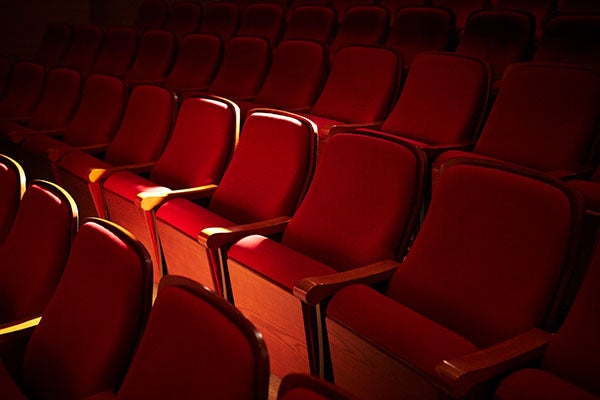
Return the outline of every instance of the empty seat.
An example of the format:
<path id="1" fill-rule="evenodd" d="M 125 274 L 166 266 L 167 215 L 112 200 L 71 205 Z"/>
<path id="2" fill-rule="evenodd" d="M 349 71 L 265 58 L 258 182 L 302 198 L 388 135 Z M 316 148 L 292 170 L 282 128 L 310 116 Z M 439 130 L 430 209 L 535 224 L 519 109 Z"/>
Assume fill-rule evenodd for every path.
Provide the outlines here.
<path id="1" fill-rule="evenodd" d="M 380 47 L 356 46 L 342 48 L 335 59 L 323 88 L 315 104 L 306 115 L 318 126 L 320 138 L 325 139 L 333 126 L 349 124 L 380 124 L 385 118 L 397 93 L 402 78 L 403 70 L 402 58 L 392 50 Z"/>
<path id="2" fill-rule="evenodd" d="M 212 82 L 219 68 L 223 52 L 223 45 L 222 40 L 218 35 L 203 33 L 195 33 L 186 35 L 180 39 L 178 53 L 174 64 L 169 74 L 163 82 L 163 85 L 180 94 L 186 91 L 198 91 L 207 90 L 209 86 Z"/>
<path id="3" fill-rule="evenodd" d="M 237 31 L 241 16 L 241 12 L 239 7 L 235 2 L 219 1 L 214 1 L 207 4 L 206 3 L 203 21 L 200 28 L 200 32 L 217 34 L 222 37 L 224 41 L 228 41 Z"/>
<path id="4" fill-rule="evenodd" d="M 281 36 L 285 21 L 285 10 L 282 5 L 273 3 L 252 3 L 244 10 L 237 35 L 243 35 L 258 36 L 267 39 L 272 46 L 276 46 Z"/>
<path id="5" fill-rule="evenodd" d="M 34 180 L 28 184 L 19 206 L 12 226 L 0 251 L 0 274 L 2 278 L 0 284 L 0 322 L 4 324 L 15 321 L 21 321 L 39 316 L 43 313 L 55 290 L 63 273 L 71 247 L 71 243 L 78 227 L 78 213 L 77 208 L 71 196 L 61 188 L 49 182 Z"/>
<path id="6" fill-rule="evenodd" d="M 10 157 L 0 154 L 0 249 L 4 242 L 13 224 L 20 202 L 25 190 L 26 182 L 26 178 L 25 173 L 20 163 Z"/>
<path id="7" fill-rule="evenodd" d="M 104 35 L 103 43 L 98 56 L 94 64 L 87 73 L 100 73 L 121 76 L 125 75 L 131 66 L 135 58 L 138 45 L 138 32 L 134 27 L 114 26 L 106 29 Z"/>
<path id="8" fill-rule="evenodd" d="M 543 35 L 532 60 L 540 62 L 558 62 L 582 65 L 598 69 L 600 69 L 600 45 L 597 39 L 600 34 L 600 15 L 566 15 L 556 17 L 550 20 L 545 28 Z"/>
<path id="9" fill-rule="evenodd" d="M 429 6 L 429 0 L 380 0 L 378 4 L 379 4 L 387 9 L 392 19 L 401 9 L 409 7 L 414 7 Z"/>
<path id="10" fill-rule="evenodd" d="M 299 5 L 288 12 L 287 23 L 283 37 L 283 40 L 295 39 L 312 40 L 325 44 L 329 44 L 337 25 L 337 17 L 335 12 L 331 7 L 318 5 Z"/>
<path id="11" fill-rule="evenodd" d="M 473 145 L 480 130 L 488 102 L 491 84 L 491 71 L 487 64 L 479 59 L 454 53 L 443 53 L 433 52 L 419 54 L 414 60 L 399 98 L 394 107 L 378 130 L 398 137 L 419 147 L 428 155 L 431 160 L 444 151 L 451 149 L 467 149 Z M 435 110 L 435 118 L 431 118 L 432 110 Z"/>
<path id="12" fill-rule="evenodd" d="M 161 29 L 148 29 L 140 37 L 138 50 L 134 61 L 124 78 L 127 81 L 134 84 L 141 83 L 153 83 L 162 82 L 169 73 L 176 55 L 177 42 L 175 34 L 173 32 Z"/>
<path id="13" fill-rule="evenodd" d="M 487 8 L 488 6 L 489 0 L 431 0 L 432 6 L 447 8 L 453 11 L 456 18 L 456 25 L 457 31 L 462 31 L 466 24 L 469 14 L 474 11 Z"/>
<path id="14" fill-rule="evenodd" d="M 477 384 L 503 372 L 506 365 L 477 363 L 485 353 L 505 354 L 504 347 L 514 340 L 527 339 L 540 350 L 549 334 L 538 336 L 540 329 L 548 329 L 555 323 L 565 285 L 571 273 L 577 242 L 576 232 L 580 228 L 582 209 L 578 198 L 559 181 L 504 164 L 473 160 L 446 163 L 433 189 L 431 202 L 420 229 L 405 259 L 397 267 L 383 294 L 364 285 L 353 285 L 340 290 L 326 308 L 326 324 L 336 384 L 365 399 L 390 398 L 465 398 Z"/>
<path id="15" fill-rule="evenodd" d="M 581 67 L 561 64 L 533 63 L 517 63 L 510 66 L 507 70 L 500 90 L 480 135 L 471 153 L 452 151 L 440 155 L 440 160 L 457 157 L 495 158 L 537 170 L 561 178 L 576 175 L 590 170 L 589 162 L 594 150 L 600 113 L 600 76 L 597 71 Z M 434 174 L 440 169 L 434 163 Z"/>
<path id="16" fill-rule="evenodd" d="M 97 396 L 91 396 L 90 400 L 110 399 L 171 398 L 175 393 L 177 398 L 217 398 L 246 400 L 267 400 L 269 385 L 269 362 L 268 353 L 260 334 L 241 313 L 225 300 L 193 281 L 180 277 L 164 277 L 159 287 L 157 296 L 138 348 L 121 386 L 117 391 L 101 393 Z"/>
<path id="17" fill-rule="evenodd" d="M 91 148 L 99 146 L 106 146 L 111 140 L 119 127 L 124 109 L 127 102 L 126 86 L 122 80 L 116 77 L 106 75 L 96 74 L 87 78 L 84 85 L 78 109 L 67 127 L 62 131 L 53 130 L 48 132 L 39 131 L 33 132 L 23 132 L 19 135 L 12 135 L 10 139 L 17 143 L 21 143 L 18 149 L 19 158 L 25 166 L 31 177 L 49 180 L 55 179 L 51 167 L 51 160 L 56 159 L 65 151 L 71 150 L 73 146 Z"/>
<path id="18" fill-rule="evenodd" d="M 94 219 L 84 223 L 75 237 L 65 270 L 50 302 L 44 311 L 38 325 L 33 328 L 25 348 L 22 367 L 11 372 L 13 376 L 19 377 L 19 386 L 12 380 L 7 362 L 0 364 L 0 385 L 4 396 L 11 398 L 43 398 L 80 399 L 94 393 L 117 390 L 122 380 L 135 349 L 150 310 L 152 298 L 151 272 L 148 255 L 139 242 L 119 227 L 106 221 Z M 11 343 L 3 342 L 3 349 L 7 349 Z"/>
<path id="19" fill-rule="evenodd" d="M 338 51 L 344 47 L 352 45 L 375 45 L 384 43 L 390 24 L 390 17 L 387 9 L 379 6 L 354 6 L 347 10 L 343 20 L 340 24 L 337 32 L 329 48 L 331 60 L 334 58 Z"/>
<path id="20" fill-rule="evenodd" d="M 600 328 L 597 317 L 600 304 L 600 246 L 597 246 L 596 251 L 575 301 L 568 312 L 566 319 L 558 331 L 550 340 L 539 363 L 534 364 L 537 368 L 524 368 L 511 374 L 500 382 L 494 397 L 499 400 L 568 398 L 572 399 L 593 400 L 600 398 L 600 386 L 596 378 L 600 374 L 600 370 L 595 362 L 600 350 L 596 339 L 600 334 Z M 517 350 L 515 354 L 520 354 L 529 349 L 525 347 Z"/>
<path id="21" fill-rule="evenodd" d="M 70 45 L 72 36 L 72 25 L 65 22 L 54 22 L 47 24 L 40 42 L 37 48 L 34 56 L 34 60 L 50 66 L 58 64 L 62 61 L 62 59 Z"/>
<path id="22" fill-rule="evenodd" d="M 163 0 L 143 0 L 140 5 L 136 14 L 133 24 L 134 27 L 141 30 L 154 29 L 158 29 L 163 28 L 168 17 L 169 7 L 168 3 Z"/>
<path id="23" fill-rule="evenodd" d="M 234 104 L 224 99 L 195 97 L 184 99 L 180 108 L 174 129 L 166 147 L 146 178 L 119 167 L 113 174 L 110 168 L 104 174 L 102 188 L 104 203 L 109 219 L 127 228 L 143 243 L 150 252 L 153 260 L 155 281 L 159 280 L 163 272 L 162 257 L 152 217 L 152 210 L 146 210 L 141 207 L 139 196 L 169 190 L 177 190 L 206 185 L 218 184 L 236 145 L 239 132 L 239 112 Z"/>
<path id="24" fill-rule="evenodd" d="M 240 108 L 242 120 L 251 108 L 265 107 L 296 111 L 308 111 L 315 101 L 320 92 L 327 71 L 328 59 L 325 47 L 317 42 L 298 40 L 287 40 L 280 43 L 274 53 L 273 62 L 264 83 L 255 98 L 251 101 L 240 100 L 235 102 Z"/>
<path id="25" fill-rule="evenodd" d="M 305 191 L 311 176 L 315 160 L 316 135 L 313 125 L 306 119 L 281 111 L 256 110 L 248 116 L 240 135 L 240 140 L 231 160 L 218 186 L 211 185 L 191 190 L 187 199 L 177 191 L 148 194 L 142 208 L 150 209 L 160 205 L 156 214 L 156 227 L 164 255 L 167 273 L 187 276 L 222 294 L 227 295 L 226 277 L 221 271 L 224 254 L 221 248 L 225 239 L 233 240 L 226 232 L 231 232 L 235 241 L 236 231 L 246 228 L 260 229 L 264 225 L 268 230 L 271 223 L 283 224 L 294 212 Z M 190 200 L 202 198 L 211 200 L 203 207 Z"/>
<path id="26" fill-rule="evenodd" d="M 136 164 L 139 171 L 148 170 L 159 157 L 169 136 L 175 116 L 175 97 L 172 92 L 162 87 L 151 85 L 137 85 L 132 90 L 119 129 L 108 145 L 100 149 L 96 148 L 96 152 L 104 150 L 101 154 L 90 154 L 81 149 L 66 150 L 52 165 L 56 181 L 67 189 L 74 197 L 79 207 L 81 216 L 106 216 L 100 190 L 100 183 L 101 172 L 112 167 Z"/>
<path id="27" fill-rule="evenodd" d="M 168 17 L 165 25 L 165 29 L 173 31 L 179 36 L 182 36 L 187 33 L 196 32 L 201 24 L 203 15 L 203 5 L 200 3 L 195 1 L 181 0 L 176 0 L 171 3 Z"/>
<path id="28" fill-rule="evenodd" d="M 482 10 L 474 12 L 469 16 L 456 48 L 457 53 L 466 54 L 486 60 L 491 66 L 494 80 L 498 81 L 502 78 L 507 67 L 514 62 L 527 61 L 531 56 L 532 45 L 535 28 L 535 23 L 529 14 L 511 10 Z"/>
<path id="29" fill-rule="evenodd" d="M 535 34 L 536 40 L 540 38 L 547 22 L 555 11 L 556 0 L 491 0 L 491 8 L 499 10 L 518 10 L 528 12 L 533 16 L 535 23 Z"/>
<path id="30" fill-rule="evenodd" d="M 0 101 L 0 118 L 5 119 L 26 119 L 33 112 L 39 101 L 44 86 L 46 74 L 46 70 L 45 66 L 36 62 L 26 61 L 18 61 L 13 64 L 11 77 L 4 95 Z"/>
<path id="31" fill-rule="evenodd" d="M 338 387 L 324 380 L 308 374 L 292 373 L 284 377 L 281 381 L 277 395 L 277 400 L 307 400 L 311 399 L 318 400 L 356 400 L 355 397 Z"/>
<path id="32" fill-rule="evenodd" d="M 271 358 L 271 372 L 277 376 L 282 377 L 292 372 L 300 372 L 326 375 L 327 358 L 323 348 L 323 309 L 334 292 L 354 281 L 371 282 L 392 272 L 387 268 L 394 258 L 403 256 L 410 237 L 414 231 L 416 217 L 420 206 L 425 164 L 423 154 L 410 146 L 373 135 L 342 133 L 334 134 L 325 144 L 312 181 L 305 198 L 287 224 L 280 228 L 283 234 L 281 241 L 276 241 L 259 234 L 245 237 L 237 242 L 228 250 L 227 270 L 229 274 L 234 304 L 251 320 L 264 335 Z"/>
<path id="33" fill-rule="evenodd" d="M 61 64 L 78 69 L 82 71 L 89 71 L 97 58 L 102 44 L 103 36 L 103 29 L 100 25 L 84 24 L 75 24 L 73 28 L 72 40 L 68 49 L 61 61 Z"/>
<path id="34" fill-rule="evenodd" d="M 413 58 L 420 53 L 428 51 L 448 51 L 453 47 L 454 43 L 456 26 L 454 16 L 451 11 L 442 8 L 428 7 L 413 7 L 401 8 L 395 15 L 385 46 L 399 52 L 402 56 L 404 60 L 405 68 L 409 68 Z"/>
<path id="35" fill-rule="evenodd" d="M 330 0 L 331 4 L 336 11 L 340 23 L 345 17 L 346 12 L 351 8 L 355 6 L 371 6 L 377 3 L 375 0 Z"/>

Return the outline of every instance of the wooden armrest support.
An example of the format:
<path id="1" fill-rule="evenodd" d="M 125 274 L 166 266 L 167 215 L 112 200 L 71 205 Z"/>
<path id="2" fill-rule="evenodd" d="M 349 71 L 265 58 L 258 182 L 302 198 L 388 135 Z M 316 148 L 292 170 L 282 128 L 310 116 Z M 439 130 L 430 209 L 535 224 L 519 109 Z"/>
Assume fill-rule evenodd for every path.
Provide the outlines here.
<path id="1" fill-rule="evenodd" d="M 141 173 L 150 171 L 155 164 L 155 162 L 146 162 L 148 163 L 133 164 L 117 166 L 106 169 L 102 168 L 95 168 L 91 169 L 89 173 L 88 178 L 90 182 L 95 182 L 106 179 L 112 174 L 116 172 L 123 171 L 129 171 L 133 173 Z"/>
<path id="2" fill-rule="evenodd" d="M 11 334 L 17 332 L 26 331 L 24 330 L 30 329 L 38 325 L 42 317 L 38 316 L 38 317 L 31 318 L 23 320 L 0 325 L 0 336 Z"/>
<path id="3" fill-rule="evenodd" d="M 552 334 L 536 328 L 533 328 L 508 340 L 473 353 L 449 360 L 445 360 L 436 366 L 434 375 L 442 386 L 455 398 L 462 398 L 476 385 L 508 372 L 528 362 L 539 358 L 548 344 Z"/>
<path id="4" fill-rule="evenodd" d="M 226 245 L 231 244 L 247 236 L 257 234 L 266 236 L 278 233 L 283 232 L 289 221 L 290 217 L 284 216 L 259 222 L 235 226 L 227 228 L 217 227 L 204 228 L 198 236 L 199 243 L 212 250 L 216 250 Z"/>
<path id="5" fill-rule="evenodd" d="M 138 196 L 140 206 L 144 211 L 149 211 L 169 200 L 176 198 L 182 197 L 190 199 L 197 199 L 211 197 L 218 185 L 211 184 L 198 187 L 176 190 L 169 190 L 161 193 L 157 191 L 151 191 L 139 193 Z"/>
<path id="6" fill-rule="evenodd" d="M 308 305 L 316 305 L 342 288 L 351 284 L 360 283 L 369 285 L 390 279 L 394 272 L 400 264 L 394 260 L 384 260 L 366 266 L 333 274 L 322 276 L 303 278 L 296 283 L 293 289 L 294 295 Z"/>

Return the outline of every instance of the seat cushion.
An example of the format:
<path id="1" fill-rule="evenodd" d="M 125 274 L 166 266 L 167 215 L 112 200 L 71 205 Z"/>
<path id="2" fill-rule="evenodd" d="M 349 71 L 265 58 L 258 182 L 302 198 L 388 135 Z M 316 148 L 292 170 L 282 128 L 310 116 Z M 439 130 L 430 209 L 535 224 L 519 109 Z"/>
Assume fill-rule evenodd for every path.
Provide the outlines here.
<path id="1" fill-rule="evenodd" d="M 340 290 L 332 299 L 326 311 L 329 318 L 344 326 L 373 343 L 392 353 L 399 359 L 403 360 L 429 374 L 433 374 L 435 366 L 443 360 L 470 353 L 477 350 L 475 345 L 455 333 L 417 313 L 397 302 L 364 285 L 353 285 Z"/>
<path id="2" fill-rule="evenodd" d="M 228 252 L 228 257 L 235 260 L 240 263 L 291 291 L 298 280 L 306 277 L 327 275 L 336 273 L 337 271 L 330 267 L 279 243 L 262 236 L 254 235 L 245 238 L 237 242 Z"/>
<path id="3" fill-rule="evenodd" d="M 156 214 L 156 218 L 176 228 L 186 234 L 192 237 L 196 237 L 204 228 L 211 227 L 228 227 L 236 224 L 226 219 L 219 216 L 187 199 L 174 199 L 167 202 L 159 208 Z"/>
<path id="4" fill-rule="evenodd" d="M 548 372 L 538 369 L 527 368 L 518 371 L 510 375 L 500 383 L 495 395 L 495 400 L 540 400 L 563 399 L 592 400 L 598 400 L 599 398 L 588 392 Z"/>

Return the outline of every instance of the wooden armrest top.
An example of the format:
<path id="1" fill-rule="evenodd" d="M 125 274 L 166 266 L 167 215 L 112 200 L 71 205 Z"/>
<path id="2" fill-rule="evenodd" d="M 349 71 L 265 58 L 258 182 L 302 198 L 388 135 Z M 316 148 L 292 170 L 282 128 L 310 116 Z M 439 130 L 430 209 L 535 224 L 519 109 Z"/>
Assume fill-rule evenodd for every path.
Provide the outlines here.
<path id="1" fill-rule="evenodd" d="M 29 329 L 38 325 L 41 319 L 41 316 L 37 316 L 32 318 L 0 325 L 0 336 Z"/>
<path id="2" fill-rule="evenodd" d="M 293 288 L 294 295 L 301 300 L 309 305 L 316 305 L 342 288 L 351 284 L 359 283 L 366 284 L 371 284 L 384 281 L 391 278 L 391 277 L 400 264 L 397 260 L 383 260 L 378 262 L 362 267 L 329 275 L 305 278 L 298 281 Z"/>
<path id="3" fill-rule="evenodd" d="M 196 187 L 176 190 L 154 191 L 142 192 L 138 194 L 139 203 L 141 208 L 146 211 L 149 211 L 169 200 L 176 198 L 182 197 L 190 199 L 196 199 L 210 197 L 214 192 L 218 186 L 213 184 Z"/>
<path id="4" fill-rule="evenodd" d="M 155 164 L 155 161 L 151 162 L 136 164 L 122 165 L 109 168 L 92 168 L 89 173 L 88 178 L 90 182 L 95 182 L 106 179 L 112 174 L 119 171 L 130 171 L 134 173 L 140 173 L 150 171 Z"/>
<path id="5" fill-rule="evenodd" d="M 538 328 L 533 328 L 505 341 L 481 350 L 450 360 L 445 360 L 436 366 L 434 374 L 444 388 L 454 397 L 463 397 L 475 386 L 490 379 L 510 371 L 525 363 L 540 357 L 553 335 Z"/>
<path id="6" fill-rule="evenodd" d="M 229 228 L 215 227 L 206 228 L 202 230 L 198 237 L 198 241 L 206 247 L 215 250 L 224 246 L 235 242 L 246 236 L 257 234 L 267 236 L 276 233 L 283 232 L 289 221 L 290 217 L 286 216 L 282 216 L 267 220 L 258 222 L 230 227 Z"/>
<path id="7" fill-rule="evenodd" d="M 380 128 L 384 121 L 372 121 L 374 122 L 355 123 L 341 124 L 343 123 L 333 125 L 329 129 L 329 136 L 336 133 L 345 132 L 352 132 L 362 128 L 371 129 L 376 129 Z"/>

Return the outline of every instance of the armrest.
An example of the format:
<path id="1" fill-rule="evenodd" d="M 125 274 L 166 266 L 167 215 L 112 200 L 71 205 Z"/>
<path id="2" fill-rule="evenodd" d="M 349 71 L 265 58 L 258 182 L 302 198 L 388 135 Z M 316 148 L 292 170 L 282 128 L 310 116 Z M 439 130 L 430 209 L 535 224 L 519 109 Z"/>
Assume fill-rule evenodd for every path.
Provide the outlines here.
<path id="1" fill-rule="evenodd" d="M 329 136 L 341 132 L 352 132 L 362 128 L 371 129 L 379 129 L 383 123 L 383 121 L 376 121 L 372 122 L 357 123 L 349 124 L 337 124 L 330 127 L 329 132 Z"/>
<path id="2" fill-rule="evenodd" d="M 91 169 L 89 173 L 88 178 L 90 182 L 95 182 L 106 179 L 112 174 L 116 172 L 123 171 L 129 171 L 135 173 L 141 173 L 150 171 L 155 164 L 155 162 L 146 162 L 148 163 L 133 164 L 117 166 L 105 169 L 106 168 L 95 168 Z"/>
<path id="3" fill-rule="evenodd" d="M 461 398 L 477 385 L 495 377 L 508 372 L 528 362 L 541 357 L 550 339 L 552 334 L 536 328 L 533 328 L 513 338 L 482 350 L 449 360 L 445 360 L 436 366 L 434 375 L 441 384 L 453 397 Z"/>
<path id="4" fill-rule="evenodd" d="M 163 192 L 151 191 L 139 193 L 137 197 L 141 208 L 146 211 L 149 211 L 169 200 L 182 197 L 189 199 L 197 199 L 211 197 L 218 185 L 211 184 L 198 187 L 176 190 L 168 190 Z"/>
<path id="5" fill-rule="evenodd" d="M 390 279 L 394 272 L 399 267 L 400 263 L 394 260 L 384 260 L 363 267 L 328 275 L 322 276 L 303 278 L 296 283 L 293 289 L 294 295 L 308 305 L 316 305 L 342 288 L 351 284 L 360 283 L 368 285 Z"/>
<path id="6" fill-rule="evenodd" d="M 86 146 L 73 147 L 68 149 L 60 148 L 51 148 L 48 152 L 48 156 L 49 160 L 54 162 L 58 161 L 67 153 L 73 151 L 83 151 L 89 153 L 95 153 L 105 151 L 109 148 L 110 143 L 99 144 Z"/>
<path id="7" fill-rule="evenodd" d="M 246 236 L 257 234 L 266 236 L 278 233 L 283 232 L 288 223 L 290 218 L 286 216 L 282 216 L 264 221 L 242 225 L 234 226 L 229 228 L 213 227 L 203 229 L 198 236 L 198 241 L 207 248 L 214 250 L 235 242 Z"/>
<path id="8" fill-rule="evenodd" d="M 38 317 L 31 318 L 23 320 L 0 325 L 0 336 L 8 335 L 16 332 L 20 332 L 25 331 L 34 327 L 38 325 L 42 317 L 38 316 Z"/>
<path id="9" fill-rule="evenodd" d="M 9 134 L 10 139 L 13 143 L 18 144 L 25 140 L 29 137 L 37 135 L 46 135 L 56 137 L 60 137 L 64 135 L 64 128 L 60 129 L 39 130 L 27 131 L 14 131 Z"/>

